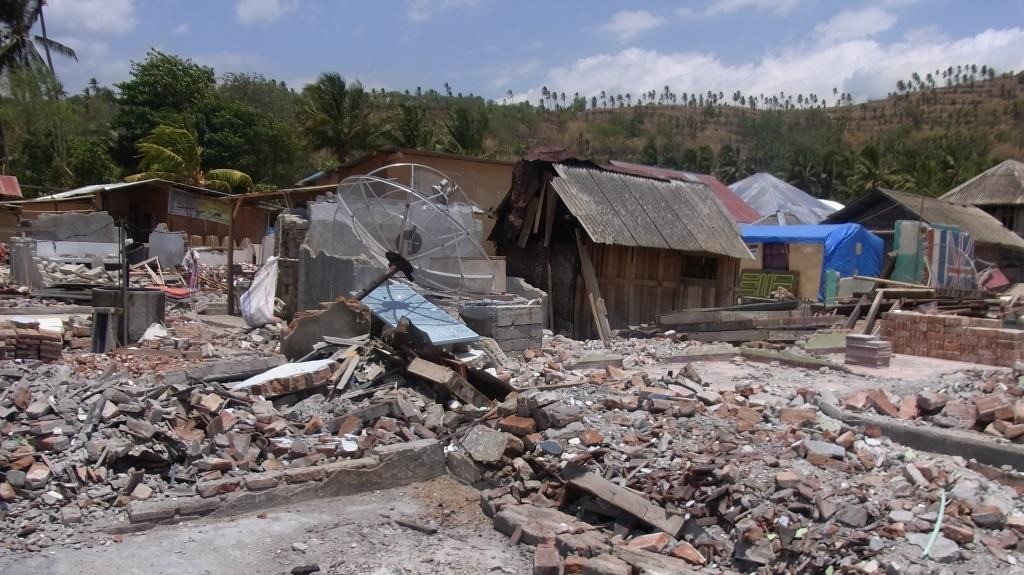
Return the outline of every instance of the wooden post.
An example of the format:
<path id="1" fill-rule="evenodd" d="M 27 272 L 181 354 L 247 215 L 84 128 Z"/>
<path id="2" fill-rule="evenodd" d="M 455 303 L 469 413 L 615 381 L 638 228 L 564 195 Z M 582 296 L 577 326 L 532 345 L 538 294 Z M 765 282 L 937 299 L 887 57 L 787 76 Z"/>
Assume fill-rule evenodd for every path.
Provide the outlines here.
<path id="1" fill-rule="evenodd" d="M 240 201 L 232 202 L 229 217 L 228 243 L 227 264 L 227 315 L 234 315 L 235 311 L 234 294 L 234 273 L 233 269 L 234 261 L 234 238 L 233 238 L 235 214 L 240 204 Z"/>
<path id="2" fill-rule="evenodd" d="M 595 327 L 601 340 L 607 344 L 612 335 L 608 321 L 604 301 L 602 297 L 593 265 L 582 239 L 581 233 L 577 229 L 576 236 L 580 259 L 581 271 L 584 281 L 585 293 L 594 318 Z"/>

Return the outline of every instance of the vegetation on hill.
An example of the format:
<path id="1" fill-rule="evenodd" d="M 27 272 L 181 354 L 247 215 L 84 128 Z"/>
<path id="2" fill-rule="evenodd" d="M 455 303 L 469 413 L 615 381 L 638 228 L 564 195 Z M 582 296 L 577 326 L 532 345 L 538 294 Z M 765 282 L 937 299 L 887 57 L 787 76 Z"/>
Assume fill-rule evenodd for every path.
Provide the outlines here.
<path id="1" fill-rule="evenodd" d="M 108 88 L 93 81 L 80 94 L 66 95 L 49 67 L 34 57 L 0 61 L 0 171 L 17 175 L 29 196 L 90 184 L 118 181 L 138 172 L 181 172 L 188 181 L 223 180 L 209 176 L 212 167 L 226 168 L 249 175 L 256 188 L 289 186 L 314 170 L 331 167 L 385 144 L 514 160 L 537 146 L 560 146 L 599 162 L 616 159 L 713 174 L 728 184 L 758 171 L 768 171 L 820 197 L 845 201 L 877 185 L 937 195 L 998 162 L 1024 153 L 1024 75 L 1000 74 L 987 66 L 958 65 L 901 80 L 886 99 L 856 104 L 847 93 L 815 94 L 676 93 L 670 88 L 638 94 L 568 95 L 543 88 L 538 102 L 524 102 L 509 91 L 500 102 L 455 92 L 447 82 L 442 90 L 366 91 L 357 81 L 329 72 L 299 91 L 257 74 L 226 73 L 154 49 L 132 65 L 130 79 Z M 188 157 L 176 159 L 166 150 L 153 150 L 154 134 L 188 134 Z M 253 186 L 243 178 L 226 180 L 236 194 Z M 4 27 L 0 13 L 0 45 L 14 41 Z M 159 151 L 162 162 L 151 159 Z"/>

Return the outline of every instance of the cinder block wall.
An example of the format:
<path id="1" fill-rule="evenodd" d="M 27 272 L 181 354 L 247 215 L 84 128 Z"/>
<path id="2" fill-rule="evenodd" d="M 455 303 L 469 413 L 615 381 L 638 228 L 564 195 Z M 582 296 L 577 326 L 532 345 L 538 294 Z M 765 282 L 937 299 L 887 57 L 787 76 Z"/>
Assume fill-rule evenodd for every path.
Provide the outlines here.
<path id="1" fill-rule="evenodd" d="M 542 347 L 544 320 L 543 308 L 539 305 L 467 305 L 460 308 L 460 314 L 465 324 L 482 336 L 493 338 L 504 352 L 519 352 L 531 348 L 538 349 Z"/>
<path id="2" fill-rule="evenodd" d="M 1015 361 L 1024 359 L 1024 330 L 1004 329 L 1000 320 L 942 315 L 930 315 L 913 312 L 884 313 L 881 329 L 881 337 L 892 343 L 894 353 L 1011 367 Z"/>

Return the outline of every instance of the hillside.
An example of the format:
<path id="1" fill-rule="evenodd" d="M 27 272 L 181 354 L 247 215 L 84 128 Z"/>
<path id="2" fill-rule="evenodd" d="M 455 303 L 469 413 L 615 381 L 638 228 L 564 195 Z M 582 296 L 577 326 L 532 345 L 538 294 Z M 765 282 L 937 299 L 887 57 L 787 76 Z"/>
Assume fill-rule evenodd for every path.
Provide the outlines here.
<path id="1" fill-rule="evenodd" d="M 775 98 L 764 98 L 768 109 L 722 103 L 719 98 L 703 100 L 702 105 L 668 105 L 651 102 L 619 107 L 576 109 L 544 109 L 534 106 L 516 113 L 504 106 L 491 112 L 487 155 L 512 159 L 536 145 L 560 145 L 597 160 L 622 159 L 716 174 L 728 183 L 755 171 L 771 171 L 818 195 L 843 200 L 874 183 L 936 195 L 1007 157 L 1024 157 L 1024 75 L 1007 75 L 947 87 L 904 89 L 884 99 L 855 104 L 826 105 L 796 104 Z"/>

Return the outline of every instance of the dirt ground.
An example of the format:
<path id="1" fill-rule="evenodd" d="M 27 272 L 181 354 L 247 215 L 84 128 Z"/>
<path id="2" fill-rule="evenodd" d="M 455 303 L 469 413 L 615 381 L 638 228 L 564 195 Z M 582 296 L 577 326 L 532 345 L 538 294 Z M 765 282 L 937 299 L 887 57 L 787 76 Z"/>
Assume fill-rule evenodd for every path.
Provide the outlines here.
<path id="1" fill-rule="evenodd" d="M 532 562 L 529 546 L 509 546 L 507 538 L 494 530 L 480 510 L 478 492 L 444 477 L 399 489 L 369 492 L 359 495 L 300 503 L 259 513 L 221 519 L 210 518 L 169 526 L 162 526 L 146 532 L 109 538 L 106 544 L 78 549 L 56 548 L 32 555 L 22 554 L 0 557 L 0 573 L 7 575 L 106 575 L 114 572 L 120 575 L 193 575 L 239 573 L 250 575 L 286 574 L 299 565 L 318 564 L 324 574 L 367 575 L 452 575 L 470 573 L 519 575 L 531 572 Z M 408 519 L 420 524 L 432 523 L 440 529 L 432 536 L 396 524 L 391 519 Z"/>

